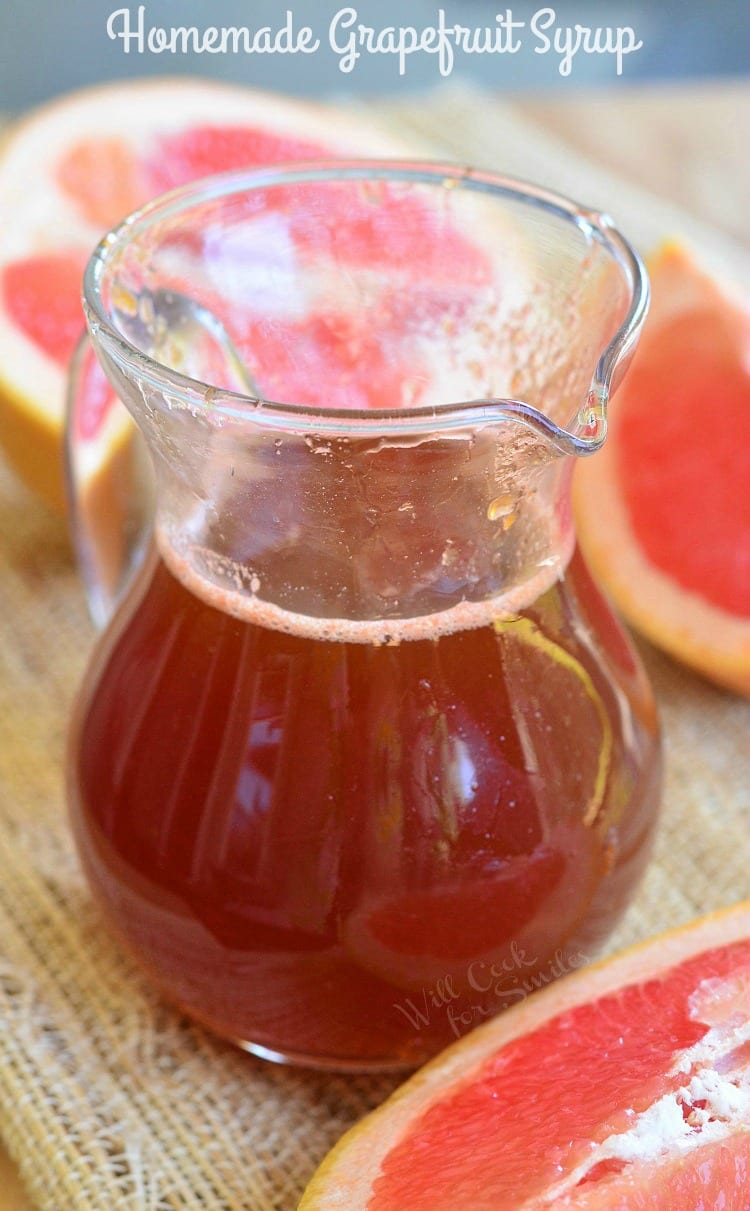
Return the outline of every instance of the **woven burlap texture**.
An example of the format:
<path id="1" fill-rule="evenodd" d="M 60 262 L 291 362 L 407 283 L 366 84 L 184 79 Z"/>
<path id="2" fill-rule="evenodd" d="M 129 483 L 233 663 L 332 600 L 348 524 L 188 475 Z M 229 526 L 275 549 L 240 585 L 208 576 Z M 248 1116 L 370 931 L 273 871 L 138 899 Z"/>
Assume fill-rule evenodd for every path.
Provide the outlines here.
<path id="1" fill-rule="evenodd" d="M 67 720 L 93 638 L 62 524 L 51 518 L 4 468 L 0 468 L 0 1133 L 20 1168 L 31 1197 L 44 1211 L 150 1211 L 195 1208 L 291 1211 L 311 1171 L 343 1130 L 391 1091 L 395 1079 L 321 1075 L 276 1068 L 222 1045 L 164 1005 L 103 930 L 74 855 L 65 815 L 62 768 Z M 648 648 L 643 652 L 662 707 L 667 761 L 663 819 L 655 857 L 640 893 L 612 945 L 619 945 L 750 894 L 748 771 L 749 704 L 723 694 Z M 452 155 L 488 164 L 523 171 L 522 140 L 501 106 L 453 91 L 439 101 L 389 111 L 389 127 L 442 141 Z"/>

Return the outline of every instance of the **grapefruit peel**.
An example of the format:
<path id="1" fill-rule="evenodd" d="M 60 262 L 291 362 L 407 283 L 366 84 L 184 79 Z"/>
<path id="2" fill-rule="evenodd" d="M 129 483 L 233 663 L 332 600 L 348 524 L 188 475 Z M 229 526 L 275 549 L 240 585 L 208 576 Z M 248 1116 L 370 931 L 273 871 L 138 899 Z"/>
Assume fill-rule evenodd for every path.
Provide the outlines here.
<path id="1" fill-rule="evenodd" d="M 521 643 L 537 650 L 578 680 L 587 699 L 592 703 L 601 727 L 602 737 L 593 787 L 583 817 L 585 827 L 591 827 L 596 821 L 603 803 L 612 758 L 613 738 L 610 720 L 600 696 L 589 673 L 575 656 L 543 633 L 533 620 L 520 617 L 509 621 L 498 620 L 493 624 L 496 633 L 510 635 Z"/>

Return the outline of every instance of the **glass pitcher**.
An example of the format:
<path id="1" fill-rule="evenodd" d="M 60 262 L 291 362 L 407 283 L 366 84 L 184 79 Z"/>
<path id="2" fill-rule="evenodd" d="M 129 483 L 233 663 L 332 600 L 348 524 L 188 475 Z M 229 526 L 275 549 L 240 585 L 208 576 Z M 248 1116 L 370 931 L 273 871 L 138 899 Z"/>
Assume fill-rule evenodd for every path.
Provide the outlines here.
<path id="1" fill-rule="evenodd" d="M 653 698 L 634 650 L 576 554 L 569 487 L 575 460 L 594 453 L 605 439 L 607 403 L 633 352 L 646 311 L 649 288 L 639 259 L 608 218 L 540 189 L 482 172 L 423 163 L 318 162 L 211 179 L 171 194 L 128 218 L 101 242 L 86 271 L 84 301 L 91 343 L 151 457 L 156 505 L 145 507 L 142 459 L 129 464 L 119 548 L 83 490 L 74 387 L 69 452 L 81 564 L 100 619 L 118 605 L 94 654 L 75 713 L 68 771 L 73 828 L 88 877 L 109 922 L 173 1002 L 217 1033 L 267 1058 L 355 1069 L 410 1065 L 593 954 L 627 904 L 649 853 L 660 786 L 658 725 Z"/>

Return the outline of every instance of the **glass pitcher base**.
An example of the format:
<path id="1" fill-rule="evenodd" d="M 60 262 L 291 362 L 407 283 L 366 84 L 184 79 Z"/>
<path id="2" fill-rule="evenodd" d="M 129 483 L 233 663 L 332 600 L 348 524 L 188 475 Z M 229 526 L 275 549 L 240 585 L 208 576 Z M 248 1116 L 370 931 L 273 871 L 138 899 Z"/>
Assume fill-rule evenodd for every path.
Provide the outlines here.
<path id="1" fill-rule="evenodd" d="M 266 629 L 214 610 L 186 589 L 161 562 L 145 568 L 141 595 L 121 616 L 95 657 L 70 738 L 69 796 L 76 841 L 92 887 L 113 926 L 170 1001 L 214 1033 L 267 1060 L 332 1070 L 379 1071 L 415 1066 L 482 1019 L 592 957 L 624 910 L 649 854 L 660 784 L 656 712 L 634 654 L 579 564 L 526 615 L 501 625 L 393 647 L 309 640 Z"/>
<path id="2" fill-rule="evenodd" d="M 327 1058 L 289 1050 L 277 1050 L 248 1040 L 234 1038 L 226 1040 L 240 1049 L 258 1058 L 278 1065 L 300 1067 L 313 1071 L 358 1074 L 395 1073 L 412 1071 L 429 1058 L 427 1054 L 420 1060 L 405 1061 L 388 1059 L 359 1061 L 350 1059 Z"/>

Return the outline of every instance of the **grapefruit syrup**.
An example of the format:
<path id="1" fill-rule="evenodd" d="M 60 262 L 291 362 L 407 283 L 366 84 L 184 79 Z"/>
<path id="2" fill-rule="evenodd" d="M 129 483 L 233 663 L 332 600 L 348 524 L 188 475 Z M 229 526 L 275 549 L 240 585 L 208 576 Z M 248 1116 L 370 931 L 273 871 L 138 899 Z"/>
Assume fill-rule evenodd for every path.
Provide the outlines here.
<path id="1" fill-rule="evenodd" d="M 97 651 L 76 716 L 70 771 L 74 826 L 89 878 L 112 924 L 172 1000 L 218 1033 L 265 1054 L 345 1067 L 415 1064 L 478 1022 L 589 958 L 625 905 L 648 854 L 659 784 L 657 727 L 652 699 L 632 649 L 576 555 L 566 574 L 516 618 L 430 637 L 368 644 L 288 633 L 216 608 L 217 600 L 154 551 L 139 583 Z"/>
<path id="2" fill-rule="evenodd" d="M 115 928 L 171 1000 L 219 1034 L 266 1056 L 344 1068 L 413 1065 L 492 1014 L 589 958 L 620 915 L 647 858 L 659 790 L 658 726 L 651 692 L 630 646 L 573 552 L 570 482 L 574 460 L 603 443 L 608 396 L 627 365 L 645 315 L 647 289 L 638 258 L 609 221 L 575 203 L 492 174 L 402 161 L 317 163 L 202 182 L 145 209 L 110 235 L 90 260 L 83 290 L 95 353 L 143 435 L 156 484 L 153 553 L 101 642 L 81 695 L 71 743 L 70 796 L 78 844 L 92 886 Z M 99 616 L 129 581 L 130 558 L 107 580 L 102 552 L 84 536 L 82 562 Z M 130 502 L 144 499 L 135 473 Z"/>

